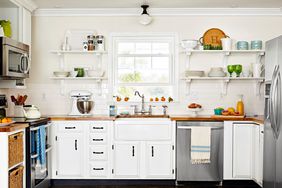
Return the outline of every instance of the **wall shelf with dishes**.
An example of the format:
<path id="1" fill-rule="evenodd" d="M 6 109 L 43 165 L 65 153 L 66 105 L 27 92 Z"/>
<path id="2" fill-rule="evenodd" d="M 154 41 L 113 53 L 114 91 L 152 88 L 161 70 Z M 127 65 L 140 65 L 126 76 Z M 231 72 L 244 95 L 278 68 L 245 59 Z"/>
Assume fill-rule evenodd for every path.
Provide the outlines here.
<path id="1" fill-rule="evenodd" d="M 222 87 L 221 95 L 226 95 L 227 93 L 227 91 L 228 85 L 234 81 L 246 81 L 255 82 L 256 86 L 256 94 L 257 96 L 261 95 L 260 91 L 262 83 L 264 83 L 264 80 L 266 80 L 262 77 L 257 78 L 253 77 L 185 77 L 180 80 L 184 80 L 186 83 L 186 94 L 189 95 L 190 93 L 190 87 L 193 81 L 218 81 L 221 83 Z"/>
<path id="2" fill-rule="evenodd" d="M 54 74 L 50 79 L 56 80 L 60 81 L 61 85 L 61 94 L 65 96 L 65 81 L 82 80 L 87 80 L 94 81 L 98 86 L 100 95 L 102 94 L 101 90 L 102 82 L 108 79 L 104 76 L 105 72 L 102 68 L 103 55 L 107 54 L 104 48 L 105 43 L 104 36 L 100 35 L 96 35 L 94 30 L 68 30 L 65 35 L 64 41 L 62 44 L 60 49 L 56 50 L 52 50 L 51 53 L 57 55 L 59 58 L 59 71 L 54 71 L 53 74 Z M 77 57 L 84 56 L 87 58 L 95 58 L 96 63 L 91 68 L 87 67 L 81 67 L 75 68 L 71 71 L 67 71 L 73 59 L 77 59 L 76 55 Z M 85 61 L 88 62 L 88 59 Z"/>
<path id="3" fill-rule="evenodd" d="M 261 63 L 261 60 L 264 55 L 265 55 L 265 51 L 263 50 L 228 50 L 230 51 L 222 50 L 186 50 L 182 52 L 182 53 L 186 55 L 186 59 L 185 66 L 186 64 L 186 69 L 190 69 L 191 57 L 194 54 L 222 54 L 222 63 L 223 67 L 227 67 L 228 62 L 228 58 L 230 55 L 237 54 L 256 54 L 256 61 L 257 63 Z"/>

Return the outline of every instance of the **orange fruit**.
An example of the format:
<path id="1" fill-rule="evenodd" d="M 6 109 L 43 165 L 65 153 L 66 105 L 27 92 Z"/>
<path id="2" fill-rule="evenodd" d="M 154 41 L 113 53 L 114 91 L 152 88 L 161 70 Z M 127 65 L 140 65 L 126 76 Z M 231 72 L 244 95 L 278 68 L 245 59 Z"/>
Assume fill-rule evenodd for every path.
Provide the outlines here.
<path id="1" fill-rule="evenodd" d="M 2 121 L 2 123 L 8 123 L 8 122 L 7 118 L 3 118 Z"/>
<path id="2" fill-rule="evenodd" d="M 159 101 L 159 98 L 157 97 L 156 96 L 155 101 Z"/>
<path id="3" fill-rule="evenodd" d="M 12 119 L 11 118 L 7 118 L 8 123 L 9 122 L 12 122 Z"/>
<path id="4" fill-rule="evenodd" d="M 155 100 L 152 98 L 150 98 L 150 102 L 153 102 Z"/>

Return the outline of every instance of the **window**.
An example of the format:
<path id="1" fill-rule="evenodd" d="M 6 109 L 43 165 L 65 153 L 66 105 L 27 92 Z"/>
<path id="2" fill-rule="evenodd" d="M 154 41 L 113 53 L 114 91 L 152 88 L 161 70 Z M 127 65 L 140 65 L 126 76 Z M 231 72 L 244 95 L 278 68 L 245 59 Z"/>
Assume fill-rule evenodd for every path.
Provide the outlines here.
<path id="1" fill-rule="evenodd" d="M 113 39 L 113 76 L 114 94 L 123 97 L 133 97 L 136 90 L 145 95 L 146 99 L 165 96 L 166 98 L 175 96 L 174 91 L 174 68 L 175 70 L 174 63 L 174 36 L 115 36 Z"/>

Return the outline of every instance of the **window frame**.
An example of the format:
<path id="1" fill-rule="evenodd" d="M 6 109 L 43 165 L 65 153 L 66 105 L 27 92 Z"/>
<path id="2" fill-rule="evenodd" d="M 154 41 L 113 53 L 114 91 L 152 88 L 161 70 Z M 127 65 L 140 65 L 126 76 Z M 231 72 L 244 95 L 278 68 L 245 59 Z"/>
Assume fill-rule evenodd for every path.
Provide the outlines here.
<path id="1" fill-rule="evenodd" d="M 178 100 L 178 70 L 178 45 L 176 45 L 178 38 L 175 33 L 137 33 L 139 34 L 133 33 L 112 33 L 110 39 L 110 44 L 111 44 L 109 48 L 110 52 L 110 60 L 111 76 L 109 77 L 110 81 L 111 88 L 111 92 L 113 95 L 116 94 L 117 88 L 120 86 L 168 86 L 172 87 L 172 94 L 174 97 L 174 101 Z M 118 56 L 129 57 L 169 57 L 169 79 L 168 83 L 160 83 L 156 82 L 148 83 L 142 83 L 138 82 L 134 83 L 118 83 Z M 117 47 L 118 43 L 123 41 L 128 42 L 132 41 L 133 42 L 148 42 L 149 39 L 151 43 L 152 42 L 160 42 L 169 41 L 169 54 L 118 54 L 118 49 Z"/>

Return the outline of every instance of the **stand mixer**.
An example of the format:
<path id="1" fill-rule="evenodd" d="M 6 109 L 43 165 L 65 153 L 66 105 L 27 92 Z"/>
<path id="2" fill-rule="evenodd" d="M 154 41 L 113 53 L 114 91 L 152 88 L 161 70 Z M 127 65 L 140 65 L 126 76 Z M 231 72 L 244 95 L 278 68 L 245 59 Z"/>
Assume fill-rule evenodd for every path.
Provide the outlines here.
<path id="1" fill-rule="evenodd" d="M 72 101 L 72 107 L 71 111 L 69 115 L 72 116 L 91 116 L 92 114 L 90 113 L 94 105 L 94 102 L 90 100 L 92 93 L 88 91 L 71 91 L 70 94 Z"/>

